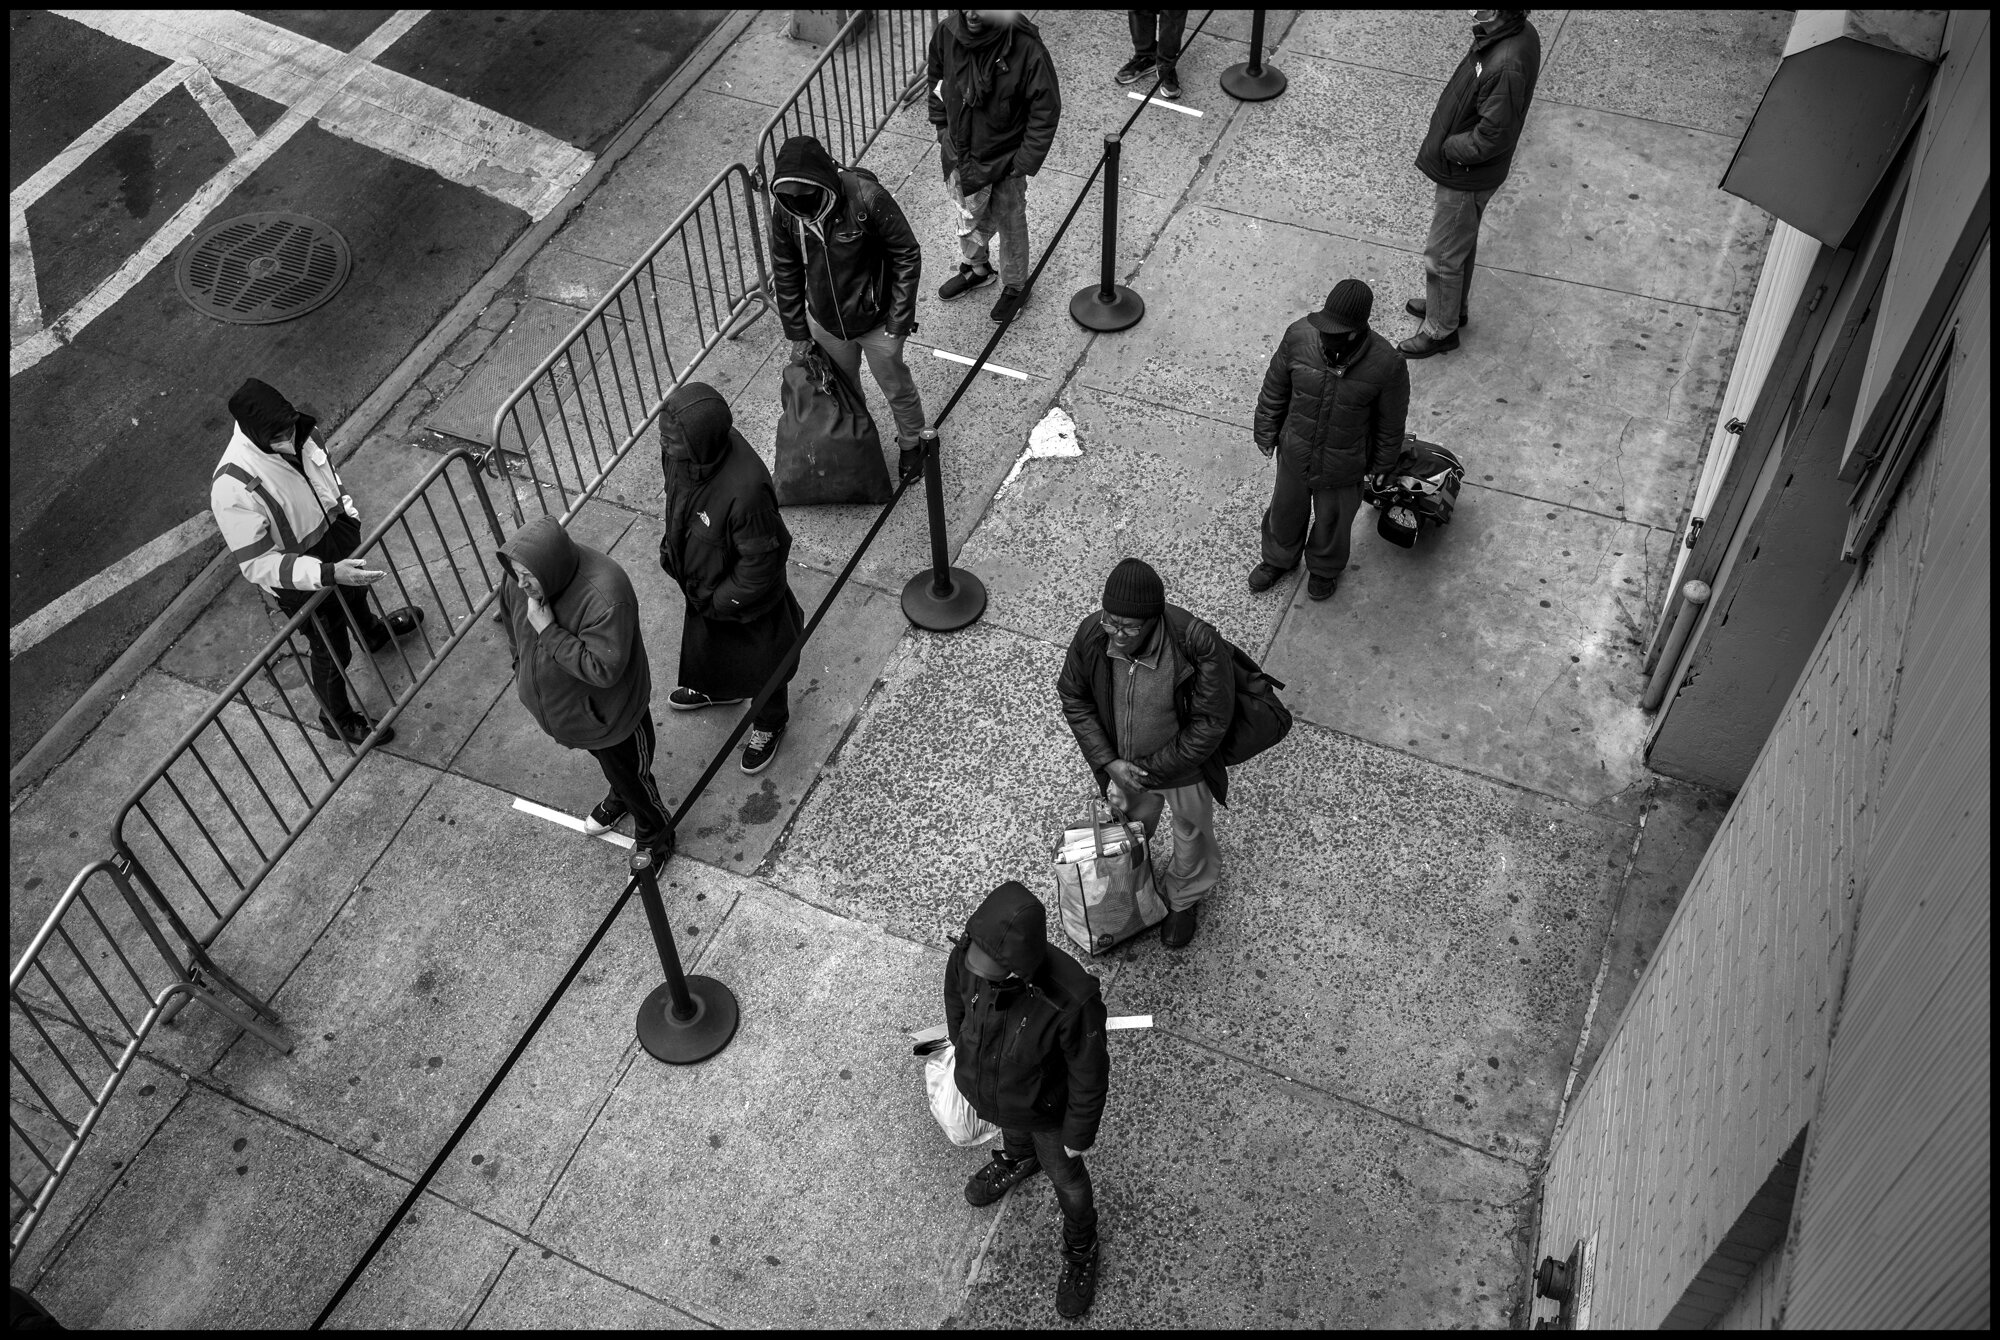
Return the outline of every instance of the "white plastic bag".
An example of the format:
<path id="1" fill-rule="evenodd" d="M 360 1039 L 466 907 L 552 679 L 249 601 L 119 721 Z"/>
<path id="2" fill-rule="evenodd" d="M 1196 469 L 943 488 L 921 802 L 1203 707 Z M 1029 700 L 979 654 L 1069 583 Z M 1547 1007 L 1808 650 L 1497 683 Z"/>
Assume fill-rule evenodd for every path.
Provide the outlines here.
<path id="1" fill-rule="evenodd" d="M 947 1137 L 957 1146 L 970 1147 L 988 1142 L 1000 1134 L 1000 1128 L 980 1118 L 955 1084 L 955 1048 L 946 1042 L 926 1058 L 924 1078 L 932 1113 Z"/>

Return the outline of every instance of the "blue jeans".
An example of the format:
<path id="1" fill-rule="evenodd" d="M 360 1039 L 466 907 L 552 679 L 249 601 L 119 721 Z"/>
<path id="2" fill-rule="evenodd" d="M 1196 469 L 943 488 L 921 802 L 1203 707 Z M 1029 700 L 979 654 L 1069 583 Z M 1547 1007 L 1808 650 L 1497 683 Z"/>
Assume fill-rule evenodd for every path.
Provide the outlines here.
<path id="1" fill-rule="evenodd" d="M 1065 1150 L 1060 1131 L 1026 1131 L 1002 1130 L 1003 1151 L 1011 1161 L 1034 1155 L 1053 1186 L 1063 1217 L 1063 1239 L 1065 1248 L 1077 1252 L 1088 1251 L 1097 1241 L 1097 1218 L 1091 1181 L 1081 1157 L 1069 1155 Z"/>
<path id="2" fill-rule="evenodd" d="M 1435 190 L 1434 213 L 1425 248 L 1426 288 L 1426 315 L 1421 332 L 1439 340 L 1455 332 L 1466 314 L 1479 230 L 1485 209 L 1495 190 L 1468 191 L 1437 184 Z"/>
<path id="3" fill-rule="evenodd" d="M 989 247 L 997 237 L 1000 247 L 997 267 L 1004 287 L 1025 289 L 1031 267 L 1025 198 L 1027 177 L 1011 176 L 966 196 L 960 191 L 958 173 L 954 170 L 946 184 L 960 213 L 959 237 L 963 262 L 978 268 L 993 268 Z"/>

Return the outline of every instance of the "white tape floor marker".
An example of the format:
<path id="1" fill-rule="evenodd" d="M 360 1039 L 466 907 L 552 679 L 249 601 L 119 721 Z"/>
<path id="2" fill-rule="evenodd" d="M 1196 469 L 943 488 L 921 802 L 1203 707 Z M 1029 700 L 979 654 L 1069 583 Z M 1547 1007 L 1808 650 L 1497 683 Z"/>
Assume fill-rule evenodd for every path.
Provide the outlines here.
<path id="1" fill-rule="evenodd" d="M 534 815 L 577 832 L 582 832 L 584 828 L 583 821 L 565 813 L 516 797 L 513 804 L 515 810 Z M 634 847 L 634 839 L 612 830 L 595 836 L 600 840 L 628 850 Z"/>
<path id="2" fill-rule="evenodd" d="M 1153 1014 L 1109 1017 L 1106 1023 L 1107 1031 L 1150 1029 L 1153 1025 Z M 920 1043 L 943 1039 L 947 1036 L 947 1025 L 941 1024 L 922 1030 L 909 1033 L 909 1037 L 913 1042 Z"/>
<path id="3" fill-rule="evenodd" d="M 1162 99 L 1152 99 L 1135 91 L 1127 94 L 1128 98 L 1199 118 L 1205 115 L 1201 110 L 1173 101 Z"/>
<path id="4" fill-rule="evenodd" d="M 1029 379 L 1028 373 L 997 365 L 988 362 L 982 366 L 984 371 L 1025 381 Z M 933 352 L 936 357 L 971 367 L 975 362 L 973 358 L 935 348 Z"/>

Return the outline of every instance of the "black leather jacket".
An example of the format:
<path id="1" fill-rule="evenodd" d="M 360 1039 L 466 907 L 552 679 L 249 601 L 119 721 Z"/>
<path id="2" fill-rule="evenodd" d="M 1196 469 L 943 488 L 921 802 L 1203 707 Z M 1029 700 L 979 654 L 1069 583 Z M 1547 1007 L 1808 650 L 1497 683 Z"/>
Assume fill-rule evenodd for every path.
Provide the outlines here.
<path id="1" fill-rule="evenodd" d="M 906 335 L 916 328 L 916 301 L 921 276 L 922 250 L 903 212 L 891 194 L 865 169 L 839 169 L 840 202 L 819 225 L 810 224 L 777 205 L 772 214 L 773 281 L 779 313 L 787 339 L 808 339 L 807 310 L 830 334 L 852 339 L 884 325 L 890 335 Z"/>
<path id="2" fill-rule="evenodd" d="M 1231 650 L 1211 625 L 1170 603 L 1164 613 L 1178 670 L 1174 698 L 1180 730 L 1172 742 L 1144 758 L 1132 760 L 1158 789 L 1206 781 L 1217 802 L 1226 803 L 1227 775 L 1218 753 L 1235 711 L 1235 662 Z M 1095 611 L 1079 623 L 1057 684 L 1064 714 L 1101 791 L 1107 785 L 1108 765 L 1119 757 L 1115 743 L 1114 692 L 1107 636 Z"/>

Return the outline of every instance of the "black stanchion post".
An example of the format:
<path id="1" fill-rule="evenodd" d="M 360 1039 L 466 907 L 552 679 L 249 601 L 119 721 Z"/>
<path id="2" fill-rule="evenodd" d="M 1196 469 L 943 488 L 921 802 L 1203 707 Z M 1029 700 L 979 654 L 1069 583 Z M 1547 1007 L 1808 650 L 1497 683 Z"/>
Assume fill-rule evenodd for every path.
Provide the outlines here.
<path id="1" fill-rule="evenodd" d="M 1104 211 L 1100 281 L 1098 285 L 1081 290 L 1073 296 L 1070 306 L 1072 317 L 1086 328 L 1100 332 L 1123 330 L 1137 323 L 1144 316 L 1145 302 L 1133 289 L 1115 283 L 1116 269 L 1120 135 L 1114 132 L 1105 134 Z"/>
<path id="2" fill-rule="evenodd" d="M 934 429 L 925 429 L 921 435 L 924 477 L 932 557 L 930 569 L 915 575 L 905 586 L 902 596 L 903 611 L 912 623 L 932 631 L 954 631 L 976 621 L 985 610 L 988 597 L 982 582 L 968 571 L 950 566 L 942 490 L 939 437 Z"/>
<path id="3" fill-rule="evenodd" d="M 1288 81 L 1283 73 L 1263 62 L 1264 25 L 1265 11 L 1257 9 L 1253 12 L 1250 61 L 1229 66 L 1220 77 L 1221 88 L 1228 94 L 1241 101 L 1260 101 L 1274 98 L 1285 91 Z"/>
<path id="4" fill-rule="evenodd" d="M 736 999 L 726 986 L 713 978 L 684 976 L 649 850 L 635 848 L 630 863 L 667 981 L 648 995 L 638 1011 L 637 1036 L 645 1050 L 656 1059 L 672 1064 L 690 1064 L 704 1060 L 726 1047 L 737 1030 L 740 1016 Z"/>

